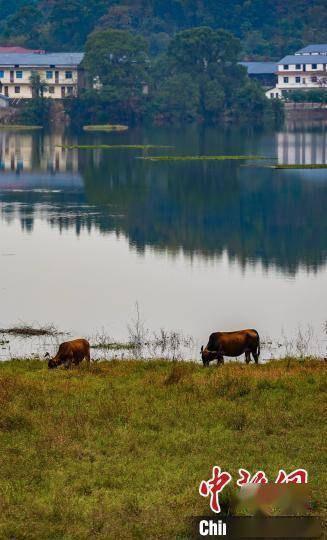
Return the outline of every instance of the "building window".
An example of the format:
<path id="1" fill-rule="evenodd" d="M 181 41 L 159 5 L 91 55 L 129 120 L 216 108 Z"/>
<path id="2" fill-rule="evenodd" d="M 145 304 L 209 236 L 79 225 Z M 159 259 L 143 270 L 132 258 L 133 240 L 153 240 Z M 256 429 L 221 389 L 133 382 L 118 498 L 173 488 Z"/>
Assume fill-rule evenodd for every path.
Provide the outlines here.
<path id="1" fill-rule="evenodd" d="M 274 93 L 270 93 L 270 98 L 274 98 Z"/>
<path id="2" fill-rule="evenodd" d="M 4 71 L 2 70 L 0 70 L 0 78 L 3 78 L 4 76 Z"/>
<path id="3" fill-rule="evenodd" d="M 317 69 L 317 64 L 312 64 L 312 69 Z"/>
<path id="4" fill-rule="evenodd" d="M 301 64 L 296 64 L 296 70 L 300 70 L 301 68 Z"/>
<path id="5" fill-rule="evenodd" d="M 46 71 L 46 79 L 52 79 L 53 77 L 53 71 Z"/>
<path id="6" fill-rule="evenodd" d="M 73 88 L 72 86 L 68 86 L 66 90 L 67 90 L 67 95 L 71 96 L 73 93 Z"/>
<path id="7" fill-rule="evenodd" d="M 15 86 L 14 88 L 14 92 L 17 94 L 21 93 L 20 92 L 20 86 Z"/>
<path id="8" fill-rule="evenodd" d="M 55 88 L 52 86 L 49 87 L 49 92 L 50 94 L 54 94 L 55 92 Z"/>
<path id="9" fill-rule="evenodd" d="M 284 83 L 288 83 L 289 81 L 289 77 L 283 77 L 283 81 Z"/>
<path id="10" fill-rule="evenodd" d="M 16 71 L 16 78 L 21 79 L 23 78 L 23 73 L 20 69 L 19 71 Z"/>
<path id="11" fill-rule="evenodd" d="M 314 76 L 312 78 L 311 76 L 311 81 L 315 83 L 317 82 L 317 78 L 318 77 Z"/>
<path id="12" fill-rule="evenodd" d="M 295 78 L 295 82 L 297 83 L 301 83 L 301 77 L 297 76 Z"/>
<path id="13" fill-rule="evenodd" d="M 286 64 L 283 66 L 284 70 L 288 70 L 289 69 L 289 65 L 287 64 Z"/>
<path id="14" fill-rule="evenodd" d="M 65 74 L 65 78 L 68 79 L 72 79 L 72 71 L 66 71 Z"/>

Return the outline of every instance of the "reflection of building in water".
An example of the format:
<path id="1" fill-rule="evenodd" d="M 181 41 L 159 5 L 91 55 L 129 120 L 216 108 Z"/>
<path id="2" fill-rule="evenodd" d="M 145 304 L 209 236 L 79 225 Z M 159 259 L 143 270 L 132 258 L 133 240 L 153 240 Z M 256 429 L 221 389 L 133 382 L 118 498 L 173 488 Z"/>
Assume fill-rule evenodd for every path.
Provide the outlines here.
<path id="1" fill-rule="evenodd" d="M 277 134 L 277 148 L 278 162 L 285 164 L 327 164 L 327 140 L 326 131 L 299 131 L 290 129 Z"/>
<path id="2" fill-rule="evenodd" d="M 25 133 L 0 132 L 0 169 L 6 171 L 15 171 L 17 172 L 37 170 L 48 171 L 55 174 L 57 172 L 77 172 L 78 168 L 78 152 L 68 152 L 59 147 L 64 143 L 62 134 L 53 134 L 45 135 Z"/>

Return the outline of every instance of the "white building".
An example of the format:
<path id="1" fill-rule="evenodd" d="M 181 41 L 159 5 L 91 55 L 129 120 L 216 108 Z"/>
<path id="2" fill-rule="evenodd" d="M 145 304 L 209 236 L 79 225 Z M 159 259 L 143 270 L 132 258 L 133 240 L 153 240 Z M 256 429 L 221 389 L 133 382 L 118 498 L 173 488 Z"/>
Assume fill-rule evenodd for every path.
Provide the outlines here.
<path id="1" fill-rule="evenodd" d="M 0 94 L 13 99 L 29 99 L 33 97 L 32 93 L 31 78 L 32 73 L 36 73 L 40 75 L 41 80 L 46 83 L 45 97 L 59 99 L 72 96 L 77 96 L 78 90 L 84 83 L 83 69 L 81 67 L 81 63 L 84 57 L 84 53 L 58 53 L 40 54 L 34 53 L 30 54 L 4 53 L 0 53 Z"/>
<path id="2" fill-rule="evenodd" d="M 271 89 L 266 92 L 266 96 L 271 99 L 276 98 L 282 98 L 287 92 L 297 90 L 303 90 L 327 88 L 327 44 L 311 45 L 298 51 L 293 55 L 284 56 L 277 64 L 277 75 L 278 79 L 276 87 Z"/>

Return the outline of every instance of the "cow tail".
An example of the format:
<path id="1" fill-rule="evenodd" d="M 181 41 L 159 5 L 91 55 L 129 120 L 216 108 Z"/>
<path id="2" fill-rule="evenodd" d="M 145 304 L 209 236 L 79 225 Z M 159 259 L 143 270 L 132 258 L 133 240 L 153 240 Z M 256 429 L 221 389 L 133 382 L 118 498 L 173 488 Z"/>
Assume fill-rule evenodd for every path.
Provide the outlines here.
<path id="1" fill-rule="evenodd" d="M 257 331 L 258 341 L 257 354 L 259 358 L 260 355 L 260 337 Z"/>

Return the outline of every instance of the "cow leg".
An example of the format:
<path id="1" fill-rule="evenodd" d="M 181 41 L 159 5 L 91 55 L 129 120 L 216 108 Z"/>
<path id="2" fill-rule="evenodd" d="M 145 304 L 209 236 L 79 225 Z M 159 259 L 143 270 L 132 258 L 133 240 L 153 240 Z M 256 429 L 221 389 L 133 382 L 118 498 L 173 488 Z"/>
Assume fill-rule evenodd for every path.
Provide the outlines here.
<path id="1" fill-rule="evenodd" d="M 223 355 L 218 355 L 217 361 L 217 365 L 222 364 L 224 364 L 224 359 Z"/>
<path id="2" fill-rule="evenodd" d="M 64 362 L 64 365 L 66 369 L 69 369 L 74 361 L 74 357 L 72 352 L 71 354 L 69 354 L 66 358 Z"/>
<path id="3" fill-rule="evenodd" d="M 245 360 L 247 364 L 249 364 L 251 360 L 251 356 L 250 351 L 245 351 Z"/>
<path id="4" fill-rule="evenodd" d="M 258 352 L 252 352 L 252 355 L 256 364 L 258 364 L 259 356 L 257 353 Z"/>

